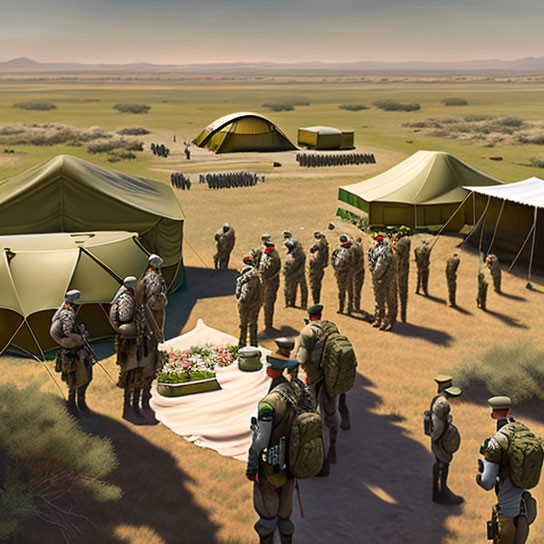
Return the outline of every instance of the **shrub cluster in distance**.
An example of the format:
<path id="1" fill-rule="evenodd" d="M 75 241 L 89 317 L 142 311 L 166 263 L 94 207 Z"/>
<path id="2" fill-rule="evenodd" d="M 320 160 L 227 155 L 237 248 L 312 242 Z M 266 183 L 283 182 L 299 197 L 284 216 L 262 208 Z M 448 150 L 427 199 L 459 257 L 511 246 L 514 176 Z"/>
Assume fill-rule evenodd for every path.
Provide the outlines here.
<path id="1" fill-rule="evenodd" d="M 349 111 L 359 111 L 371 109 L 367 106 L 362 104 L 343 104 L 339 106 L 339 109 Z"/>
<path id="2" fill-rule="evenodd" d="M 468 101 L 462 98 L 450 97 L 451 98 L 446 98 L 441 101 L 445 106 L 464 106 L 468 105 Z"/>
<path id="3" fill-rule="evenodd" d="M 407 112 L 416 111 L 420 109 L 420 104 L 416 103 L 407 103 L 403 104 L 391 99 L 383 99 L 383 100 L 374 101 L 373 105 L 382 110 L 387 111 L 402 111 Z"/>
<path id="4" fill-rule="evenodd" d="M 36 111 L 46 111 L 56 109 L 56 105 L 47 102 L 31 101 L 27 101 L 23 102 L 14 103 L 12 107 L 22 109 Z"/>
<path id="5" fill-rule="evenodd" d="M 149 112 L 148 111 L 152 108 L 146 104 L 124 103 L 118 103 L 113 106 L 113 110 L 114 109 L 122 113 L 144 114 Z"/>
<path id="6" fill-rule="evenodd" d="M 311 102 L 305 97 L 301 97 L 294 96 L 273 100 L 262 104 L 262 106 L 276 112 L 286 111 L 290 111 L 294 110 L 295 106 L 308 106 Z"/>

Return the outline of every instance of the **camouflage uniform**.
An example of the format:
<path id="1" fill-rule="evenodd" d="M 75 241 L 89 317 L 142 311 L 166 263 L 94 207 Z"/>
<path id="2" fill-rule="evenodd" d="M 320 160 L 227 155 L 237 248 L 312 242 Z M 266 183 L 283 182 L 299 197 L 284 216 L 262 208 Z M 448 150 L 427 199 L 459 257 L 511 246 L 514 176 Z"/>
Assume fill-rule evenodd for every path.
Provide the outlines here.
<path id="1" fill-rule="evenodd" d="M 378 243 L 373 246 L 369 252 L 369 265 L 372 276 L 376 306 L 376 312 L 374 326 L 384 330 L 391 330 L 396 321 L 398 308 L 397 287 L 397 277 L 396 279 L 397 267 L 396 258 L 391 248 L 383 243 Z"/>
<path id="2" fill-rule="evenodd" d="M 486 311 L 486 305 L 488 285 L 488 275 L 482 268 L 478 273 L 478 283 L 477 306 L 478 307 Z"/>
<path id="3" fill-rule="evenodd" d="M 411 239 L 406 234 L 396 233 L 393 238 L 392 246 L 397 259 L 397 274 L 398 292 L 401 308 L 401 318 L 402 322 L 406 322 L 408 292 L 410 260 Z"/>
<path id="4" fill-rule="evenodd" d="M 486 263 L 491 275 L 493 282 L 495 292 L 500 293 L 501 291 L 501 270 L 499 260 L 497 256 L 493 254 L 489 254 L 486 259 Z"/>
<path id="5" fill-rule="evenodd" d="M 428 283 L 429 275 L 430 255 L 431 249 L 429 246 L 427 241 L 423 241 L 414 251 L 417 268 L 417 286 L 416 293 L 419 294 L 421 288 L 426 297 L 428 295 Z"/>
<path id="6" fill-rule="evenodd" d="M 310 249 L 310 255 L 308 265 L 308 274 L 310 287 L 312 294 L 313 304 L 319 304 L 320 300 L 322 281 L 324 274 L 324 269 L 329 265 L 329 245 L 325 236 L 321 233 L 316 232 L 313 236 L 317 239 L 314 244 Z"/>
<path id="7" fill-rule="evenodd" d="M 348 299 L 348 307 L 347 311 L 348 315 L 352 313 L 354 309 L 353 302 L 353 295 L 354 255 L 350 241 L 344 241 L 341 246 L 333 251 L 331 257 L 331 261 L 334 271 L 338 289 L 339 308 L 338 312 L 342 313 L 344 310 L 346 295 Z"/>
<path id="8" fill-rule="evenodd" d="M 283 270 L 284 278 L 284 291 L 286 307 L 294 307 L 296 300 L 297 290 L 300 285 L 301 301 L 301 308 L 306 310 L 307 304 L 307 295 L 308 297 L 306 278 L 305 265 L 306 257 L 302 248 L 296 240 L 290 238 L 284 243 L 289 250 L 284 260 Z"/>
<path id="9" fill-rule="evenodd" d="M 77 323 L 77 316 L 73 304 L 79 297 L 79 292 L 74 290 L 67 293 L 64 304 L 55 312 L 51 322 L 50 335 L 60 346 L 57 353 L 55 370 L 61 373 L 61 379 L 67 384 L 69 391 L 69 397 L 67 403 L 67 408 L 76 417 L 78 408 L 83 415 L 89 415 L 90 411 L 87 406 L 85 397 L 87 388 L 93 377 L 92 367 L 96 361 L 96 355 L 86 340 L 88 335 L 85 329 Z"/>
<path id="10" fill-rule="evenodd" d="M 353 264 L 354 268 L 353 277 L 353 305 L 356 312 L 361 312 L 361 292 L 363 287 L 365 275 L 365 254 L 361 238 L 358 238 L 353 244 L 351 248 L 353 255 Z"/>
<path id="11" fill-rule="evenodd" d="M 226 223 L 215 235 L 214 238 L 216 242 L 217 252 L 214 256 L 214 263 L 215 269 L 228 269 L 230 255 L 235 243 L 235 230 Z"/>
<path id="12" fill-rule="evenodd" d="M 258 345 L 257 335 L 258 317 L 262 302 L 262 286 L 258 271 L 252 266 L 245 266 L 236 281 L 236 287 L 235 294 L 238 301 L 238 309 L 240 321 L 240 328 L 239 347 L 243 347 L 247 345 L 247 336 L 249 327 L 249 342 L 253 347 Z"/>
<path id="13" fill-rule="evenodd" d="M 270 330 L 273 326 L 274 308 L 279 287 L 280 280 L 281 260 L 278 252 L 272 244 L 265 249 L 261 258 L 259 268 L 262 284 L 265 327 Z"/>
<path id="14" fill-rule="evenodd" d="M 456 298 L 457 276 L 457 272 L 460 260 L 456 253 L 447 260 L 445 272 L 447 281 L 448 291 L 449 305 L 455 308 L 456 304 Z"/>

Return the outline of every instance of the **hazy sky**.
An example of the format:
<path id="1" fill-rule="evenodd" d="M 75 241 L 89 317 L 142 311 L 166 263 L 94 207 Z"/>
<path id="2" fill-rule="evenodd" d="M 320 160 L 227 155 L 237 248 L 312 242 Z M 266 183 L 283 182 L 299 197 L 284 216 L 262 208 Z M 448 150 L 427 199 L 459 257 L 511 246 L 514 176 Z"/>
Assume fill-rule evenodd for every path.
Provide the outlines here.
<path id="1" fill-rule="evenodd" d="M 0 61 L 22 56 L 45 62 L 123 63 L 139 61 L 178 64 L 208 62 L 260 61 L 292 62 L 306 60 L 325 61 L 381 60 L 392 61 L 415 60 L 461 60 L 491 58 L 513 59 L 528 56 L 544 56 L 544 0 L 0 0 Z"/>

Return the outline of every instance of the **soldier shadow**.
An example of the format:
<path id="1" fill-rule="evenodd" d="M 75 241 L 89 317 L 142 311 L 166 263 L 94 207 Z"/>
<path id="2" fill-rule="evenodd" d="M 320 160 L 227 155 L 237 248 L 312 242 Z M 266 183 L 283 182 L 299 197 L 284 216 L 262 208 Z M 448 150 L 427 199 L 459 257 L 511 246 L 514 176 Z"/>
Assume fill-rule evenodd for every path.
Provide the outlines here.
<path id="1" fill-rule="evenodd" d="M 119 501 L 104 503 L 93 502 L 86 505 L 85 513 L 89 521 L 81 523 L 82 536 L 77 539 L 79 544 L 124 544 L 130 540 L 122 535 L 127 531 L 117 527 L 130 527 L 135 532 L 140 528 L 148 531 L 166 544 L 218 543 L 217 533 L 218 527 L 210 518 L 209 514 L 194 501 L 192 492 L 187 487 L 193 483 L 191 478 L 179 468 L 177 460 L 164 450 L 156 446 L 120 422 L 105 416 L 96 414 L 91 418 L 80 421 L 81 427 L 88 433 L 109 439 L 113 444 L 119 464 L 107 480 L 121 488 L 124 493 Z"/>
<path id="2" fill-rule="evenodd" d="M 431 502 L 433 456 L 426 447 L 409 437 L 401 425 L 405 418 L 400 413 L 380 414 L 375 412 L 382 404 L 381 398 L 374 392 L 373 384 L 359 375 L 347 397 L 353 427 L 348 431 L 339 430 L 337 445 L 337 463 L 332 465 L 329 477 L 301 481 L 300 485 L 305 518 L 301 521 L 295 496 L 293 520 L 296 525 L 295 539 L 301 542 L 326 542 L 348 544 L 382 544 L 386 542 L 398 543 L 439 544 L 451 535 L 445 524 L 447 517 L 461 515 L 462 508 L 444 507 Z"/>
<path id="3" fill-rule="evenodd" d="M 527 298 L 517 295 L 510 294 L 505 292 L 501 290 L 500 292 L 496 293 L 497 295 L 511 300 L 518 301 L 527 302 Z"/>
<path id="4" fill-rule="evenodd" d="M 195 305 L 199 299 L 229 296 L 233 295 L 235 291 L 236 279 L 239 274 L 236 270 L 229 269 L 219 270 L 186 266 L 185 270 L 187 282 L 187 288 L 176 291 L 168 297 L 169 303 L 166 309 L 165 334 L 166 339 L 172 338 L 178 335 L 185 325 Z"/>
<path id="5" fill-rule="evenodd" d="M 446 299 L 428 294 L 429 295 L 422 295 L 426 298 L 434 302 L 440 303 L 441 304 L 446 305 L 447 303 Z"/>
<path id="6" fill-rule="evenodd" d="M 300 331 L 290 326 L 284 325 L 278 329 L 279 328 L 266 329 L 262 331 L 258 334 L 258 338 L 263 340 L 279 338 L 284 337 L 295 337 L 299 335 Z"/>
<path id="7" fill-rule="evenodd" d="M 435 344 L 440 345 L 445 347 L 449 346 L 453 338 L 449 333 L 440 330 L 409 323 L 404 323 L 396 323 L 392 330 L 393 334 L 396 334 L 400 336 L 415 338 L 419 338 Z"/>
<path id="8" fill-rule="evenodd" d="M 530 328 L 525 324 L 520 322 L 515 318 L 502 313 L 491 310 L 488 307 L 485 311 L 485 313 L 502 321 L 505 325 L 516 328 L 526 329 Z"/>
<path id="9" fill-rule="evenodd" d="M 457 305 L 453 306 L 451 308 L 461 314 L 466 315 L 474 315 L 470 311 Z"/>

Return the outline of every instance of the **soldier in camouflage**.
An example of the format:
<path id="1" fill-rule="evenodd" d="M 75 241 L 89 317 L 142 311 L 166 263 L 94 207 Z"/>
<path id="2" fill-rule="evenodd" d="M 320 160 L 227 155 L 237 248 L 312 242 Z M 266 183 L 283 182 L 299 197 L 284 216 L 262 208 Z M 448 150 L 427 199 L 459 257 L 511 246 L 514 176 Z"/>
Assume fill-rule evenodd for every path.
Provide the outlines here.
<path id="1" fill-rule="evenodd" d="M 93 376 L 92 367 L 96 361 L 96 355 L 87 341 L 88 333 L 84 325 L 77 323 L 76 302 L 80 297 L 80 293 L 77 289 L 66 292 L 63 304 L 55 313 L 51 322 L 50 335 L 60 346 L 57 353 L 55 370 L 61 373 L 61 379 L 68 385 L 69 395 L 67 403 L 67 409 L 75 417 L 92 415 L 86 403 L 86 391 Z"/>
<path id="2" fill-rule="evenodd" d="M 280 283 L 281 260 L 278 252 L 275 248 L 275 244 L 268 239 L 264 243 L 264 248 L 259 268 L 263 291 L 264 320 L 266 329 L 273 329 L 274 308 Z"/>
<path id="3" fill-rule="evenodd" d="M 456 298 L 457 276 L 457 272 L 460 262 L 459 256 L 455 253 L 447 260 L 445 272 L 447 281 L 449 306 L 454 308 L 456 305 Z"/>
<path id="4" fill-rule="evenodd" d="M 397 269 L 396 258 L 390 246 L 385 243 L 384 235 L 381 233 L 376 236 L 374 245 L 369 251 L 369 265 L 372 276 L 374 291 L 376 312 L 373 326 L 378 327 L 382 330 L 390 331 L 396 322 L 398 308 L 397 287 Z"/>
<path id="5" fill-rule="evenodd" d="M 354 263 L 354 254 L 352 248 L 352 243 L 346 235 L 341 235 L 339 239 L 341 245 L 332 252 L 331 260 L 334 271 L 338 289 L 339 308 L 337 313 L 343 313 L 345 305 L 346 294 L 347 294 L 348 302 L 347 314 L 350 315 L 354 312 L 353 297 L 353 276 L 355 268 Z"/>
<path id="6" fill-rule="evenodd" d="M 398 292 L 401 309 L 401 321 L 406 323 L 409 278 L 410 258 L 411 241 L 406 228 L 402 228 L 393 236 L 392 243 L 392 247 L 397 260 L 397 278 Z"/>
<path id="7" fill-rule="evenodd" d="M 299 242 L 289 236 L 285 243 L 287 249 L 287 253 L 285 257 L 283 267 L 285 303 L 286 307 L 294 307 L 295 305 L 298 287 L 300 287 L 301 301 L 301 308 L 306 310 L 308 293 L 307 289 L 305 265 L 306 257 L 304 252 Z"/>
<path id="8" fill-rule="evenodd" d="M 317 305 L 320 301 L 322 281 L 324 274 L 324 269 L 329 265 L 329 246 L 325 235 L 321 232 L 318 231 L 314 233 L 315 242 L 313 246 L 309 249 L 310 253 L 308 264 L 308 275 L 310 287 L 312 294 L 313 303 Z"/>
<path id="9" fill-rule="evenodd" d="M 486 264 L 490 272 L 493 282 L 495 292 L 500 293 L 501 291 L 501 270 L 500 263 L 498 257 L 494 254 L 489 254 L 486 259 Z"/>
<path id="10" fill-rule="evenodd" d="M 486 302 L 487 300 L 487 294 L 489 282 L 489 271 L 486 266 L 480 265 L 478 275 L 478 292 L 476 301 L 477 307 L 485 311 L 487 310 Z"/>
<path id="11" fill-rule="evenodd" d="M 238 303 L 237 303 L 240 321 L 240 328 L 239 347 L 243 347 L 247 345 L 247 337 L 249 328 L 249 344 L 253 346 L 258 346 L 257 333 L 259 311 L 262 305 L 262 286 L 258 271 L 254 266 L 252 257 L 248 255 L 243 258 L 243 262 L 244 266 L 239 277 L 237 278 L 236 283 L 235 295 Z"/>
<path id="12" fill-rule="evenodd" d="M 353 274 L 353 303 L 354 311 L 361 312 L 361 292 L 363 287 L 365 275 L 365 254 L 362 242 L 362 238 L 358 237 L 353 244 L 351 248 L 353 255 L 353 265 L 354 269 Z"/>
<path id="13" fill-rule="evenodd" d="M 417 268 L 417 285 L 416 294 L 420 294 L 420 289 L 422 289 L 425 296 L 428 296 L 428 283 L 429 275 L 430 257 L 431 249 L 427 240 L 423 240 L 419 246 L 414 251 Z"/>
<path id="14" fill-rule="evenodd" d="M 214 256 L 214 263 L 215 269 L 228 269 L 230 255 L 235 243 L 235 233 L 233 228 L 226 222 L 219 231 L 215 234 L 214 238 L 216 242 L 217 253 Z"/>

